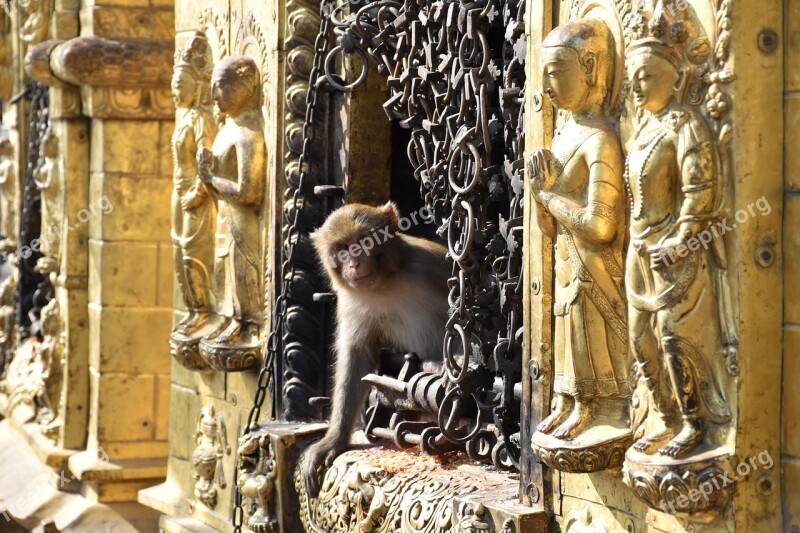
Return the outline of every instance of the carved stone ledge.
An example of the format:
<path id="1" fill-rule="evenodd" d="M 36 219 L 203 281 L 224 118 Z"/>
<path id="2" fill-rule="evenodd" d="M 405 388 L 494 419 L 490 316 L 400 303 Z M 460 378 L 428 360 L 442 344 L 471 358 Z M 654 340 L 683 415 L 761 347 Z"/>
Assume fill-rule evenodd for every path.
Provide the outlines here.
<path id="1" fill-rule="evenodd" d="M 199 349 L 199 341 L 186 338 L 180 335 L 173 333 L 170 339 L 170 353 L 177 362 L 184 367 L 190 370 L 205 371 L 211 368 L 201 355 Z"/>
<path id="2" fill-rule="evenodd" d="M 79 87 L 83 113 L 94 118 L 123 118 L 172 120 L 174 116 L 174 105 L 170 89 L 174 45 L 171 41 L 115 40 L 92 36 L 79 37 L 65 41 L 46 41 L 30 48 L 25 56 L 24 65 L 26 71 L 31 78 L 51 87 L 63 88 L 66 92 L 72 87 Z M 70 100 L 66 103 L 71 107 L 77 105 L 77 93 L 69 92 Z"/>
<path id="3" fill-rule="evenodd" d="M 626 455 L 623 467 L 623 480 L 639 498 L 646 502 L 649 506 L 694 522 L 709 523 L 717 519 L 732 498 L 737 477 L 733 471 L 731 455 L 718 455 L 718 449 L 694 454 L 682 460 L 676 460 L 658 456 L 647 455 L 630 448 Z"/>
<path id="4" fill-rule="evenodd" d="M 408 533 L 431 531 L 513 533 L 525 531 L 538 532 L 545 531 L 550 519 L 543 510 L 519 506 L 512 494 L 518 490 L 518 479 L 476 466 L 469 461 L 454 460 L 449 455 L 436 458 L 402 450 L 379 447 L 352 450 L 339 456 L 325 474 L 318 497 L 310 498 L 306 495 L 300 468 L 295 469 L 295 487 L 300 497 L 300 515 L 305 531 L 324 531 L 334 533 L 353 531 L 402 531 Z M 468 497 L 470 504 L 463 503 Z"/>

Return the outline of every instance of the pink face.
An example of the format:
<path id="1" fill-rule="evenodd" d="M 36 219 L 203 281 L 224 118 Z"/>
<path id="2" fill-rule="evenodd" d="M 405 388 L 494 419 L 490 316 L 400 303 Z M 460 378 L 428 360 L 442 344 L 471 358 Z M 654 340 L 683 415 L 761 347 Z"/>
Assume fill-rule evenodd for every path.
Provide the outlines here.
<path id="1" fill-rule="evenodd" d="M 374 287 L 379 279 L 376 256 L 360 244 L 358 237 L 345 242 L 337 243 L 333 248 L 332 253 L 339 268 L 342 280 L 353 289 L 364 289 Z"/>

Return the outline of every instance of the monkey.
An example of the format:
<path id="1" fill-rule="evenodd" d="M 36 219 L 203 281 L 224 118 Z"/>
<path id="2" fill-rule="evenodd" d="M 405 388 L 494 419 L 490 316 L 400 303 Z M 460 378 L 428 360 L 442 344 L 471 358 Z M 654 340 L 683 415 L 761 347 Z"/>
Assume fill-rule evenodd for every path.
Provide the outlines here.
<path id="1" fill-rule="evenodd" d="M 314 498 L 319 490 L 317 470 L 323 463 L 327 466 L 347 447 L 358 414 L 368 395 L 369 386 L 361 381 L 363 377 L 379 368 L 381 347 L 416 353 L 422 361 L 441 360 L 448 312 L 448 283 L 452 270 L 445 246 L 428 240 L 400 233 L 401 223 L 397 206 L 390 202 L 379 208 L 360 204 L 348 204 L 334 211 L 319 229 L 310 236 L 337 298 L 335 350 L 336 357 L 330 422 L 326 434 L 306 451 L 303 472 L 307 493 Z"/>

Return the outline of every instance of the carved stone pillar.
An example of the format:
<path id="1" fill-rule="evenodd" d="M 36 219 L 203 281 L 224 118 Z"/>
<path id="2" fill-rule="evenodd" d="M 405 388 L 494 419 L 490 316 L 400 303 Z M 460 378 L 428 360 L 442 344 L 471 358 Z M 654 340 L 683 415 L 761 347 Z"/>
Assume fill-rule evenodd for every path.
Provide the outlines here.
<path id="1" fill-rule="evenodd" d="M 173 15 L 171 8 L 131 11 L 112 6 L 86 6 L 80 14 L 83 38 L 60 30 L 51 35 L 59 40 L 43 42 L 30 50 L 26 58 L 26 69 L 34 78 L 51 85 L 59 119 L 54 127 L 65 145 L 66 184 L 58 295 L 68 329 L 66 344 L 76 358 L 67 360 L 76 386 L 66 396 L 67 403 L 79 401 L 89 388 L 93 392 L 88 399 L 88 433 L 78 445 L 86 450 L 70 458 L 70 469 L 83 484 L 85 494 L 102 501 L 131 501 L 137 489 L 150 484 L 165 474 L 169 378 L 169 350 L 146 342 L 155 331 L 167 332 L 171 311 L 171 266 L 168 235 L 162 231 L 168 220 L 171 163 L 169 151 L 162 148 L 171 133 L 173 109 L 169 91 Z M 81 114 L 90 118 L 91 125 L 73 118 Z M 151 22 L 147 35 L 141 33 L 144 22 Z M 139 398 L 145 403 L 129 401 L 131 397 Z"/>

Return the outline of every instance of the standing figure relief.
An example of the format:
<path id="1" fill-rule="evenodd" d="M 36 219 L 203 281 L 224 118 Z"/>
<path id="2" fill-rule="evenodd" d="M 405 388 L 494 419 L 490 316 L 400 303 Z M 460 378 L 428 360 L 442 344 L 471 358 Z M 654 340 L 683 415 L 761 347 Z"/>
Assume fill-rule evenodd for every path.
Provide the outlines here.
<path id="1" fill-rule="evenodd" d="M 555 135 L 550 150 L 539 149 L 530 156 L 528 163 L 537 221 L 540 230 L 555 240 L 553 316 L 554 324 L 554 405 L 551 414 L 538 424 L 532 440 L 534 448 L 543 459 L 570 471 L 593 471 L 619 465 L 630 437 L 627 421 L 627 406 L 630 395 L 625 296 L 623 288 L 623 245 L 625 237 L 625 194 L 623 178 L 624 158 L 617 128 L 610 115 L 615 59 L 614 39 L 605 23 L 598 19 L 587 18 L 558 26 L 542 42 L 543 87 L 552 104 L 569 115 Z M 587 458 L 586 449 L 594 449 L 599 455 Z"/>
<path id="2" fill-rule="evenodd" d="M 176 54 L 172 84 L 173 97 L 177 108 L 176 126 L 172 138 L 173 164 L 172 233 L 175 275 L 187 314 L 175 327 L 172 334 L 173 353 L 179 352 L 178 360 L 191 369 L 206 367 L 195 351 L 188 348 L 196 345 L 200 338 L 208 332 L 209 312 L 214 307 L 213 286 L 214 261 L 213 257 L 216 216 L 216 201 L 199 175 L 196 157 L 199 150 L 211 147 L 217 130 L 211 107 L 210 92 L 212 61 L 209 45 L 203 33 L 195 32 Z"/>
<path id="3" fill-rule="evenodd" d="M 738 342 L 730 314 L 724 240 L 712 237 L 708 246 L 694 246 L 702 234 L 723 218 L 723 180 L 714 133 L 697 109 L 683 102 L 691 67 L 686 55 L 687 21 L 664 18 L 641 21 L 626 52 L 626 64 L 634 104 L 639 118 L 626 163 L 626 179 L 630 193 L 630 242 L 627 255 L 626 280 L 631 349 L 639 368 L 641 389 L 649 409 L 634 413 L 635 451 L 678 459 L 692 453 L 704 442 L 711 424 L 727 423 L 732 417 L 722 390 L 729 376 L 725 369 L 726 358 L 732 357 Z"/>
<path id="4" fill-rule="evenodd" d="M 253 365 L 261 351 L 260 332 L 264 319 L 263 292 L 263 248 L 266 152 L 262 112 L 260 107 L 261 77 L 255 61 L 247 56 L 231 56 L 223 59 L 215 66 L 211 82 L 212 100 L 225 120 L 210 149 L 201 149 L 197 155 L 200 176 L 211 194 L 217 198 L 218 214 L 215 253 L 215 293 L 218 301 L 213 330 L 202 339 L 200 350 L 213 369 L 243 370 Z"/>

